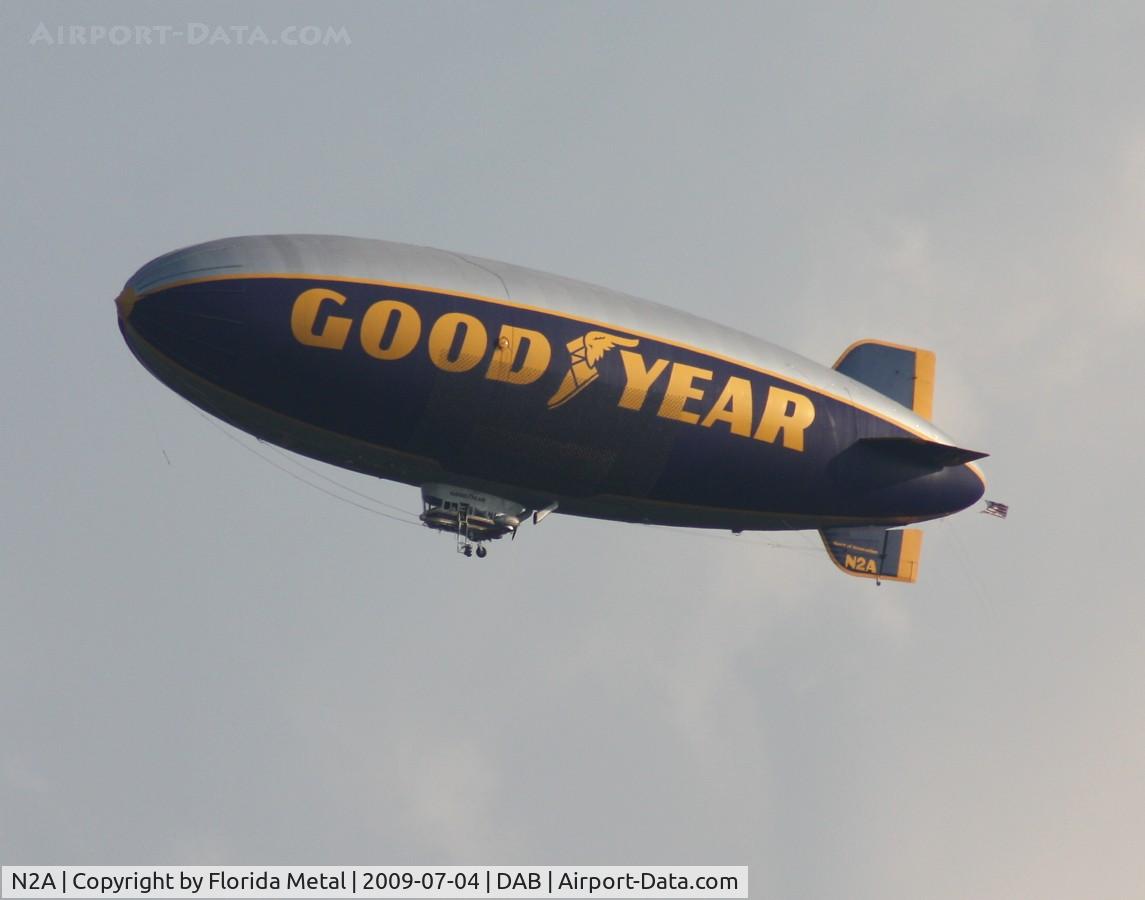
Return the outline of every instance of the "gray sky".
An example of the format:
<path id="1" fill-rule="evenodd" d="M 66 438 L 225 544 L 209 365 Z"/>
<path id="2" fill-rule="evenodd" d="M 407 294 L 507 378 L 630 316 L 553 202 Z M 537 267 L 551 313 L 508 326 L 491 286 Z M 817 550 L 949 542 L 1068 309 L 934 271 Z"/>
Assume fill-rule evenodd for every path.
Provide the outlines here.
<path id="1" fill-rule="evenodd" d="M 4 862 L 750 864 L 754 898 L 1138 898 L 1145 880 L 1145 605 L 1136 564 L 1142 512 L 1140 354 L 1145 328 L 1145 15 L 1140 4 L 831 5 L 782 4 L 66 5 L 0 4 L 0 262 L 6 293 L 0 389 L 0 859 Z M 134 269 L 165 250 L 224 235 L 296 231 L 354 234 L 460 250 L 604 284 L 739 327 L 829 364 L 855 338 L 880 337 L 937 351 L 936 421 L 965 446 L 987 450 L 988 495 L 1014 506 L 1007 523 L 970 513 L 927 527 L 920 584 L 881 586 L 839 575 L 811 535 L 722 537 L 554 517 L 477 563 L 456 556 L 448 539 L 335 502 L 246 452 L 138 366 L 118 336 L 112 299 Z M 290 25 L 345 26 L 351 46 L 33 45 L 38 22 L 48 25 L 258 25 L 273 38 Z M 321 468 L 352 488 L 415 511 L 417 490 Z"/>

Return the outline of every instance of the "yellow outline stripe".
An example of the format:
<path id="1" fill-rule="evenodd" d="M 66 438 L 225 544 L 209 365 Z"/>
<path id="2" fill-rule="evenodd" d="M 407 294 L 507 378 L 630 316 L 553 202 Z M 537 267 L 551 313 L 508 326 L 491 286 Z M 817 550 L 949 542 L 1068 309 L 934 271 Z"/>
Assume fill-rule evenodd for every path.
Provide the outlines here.
<path id="1" fill-rule="evenodd" d="M 224 273 L 175 281 L 147 290 L 138 296 L 137 301 L 156 293 L 173 288 L 208 282 L 247 279 L 309 280 L 366 284 L 410 290 L 479 301 L 499 306 L 552 316 L 606 330 L 621 331 L 744 368 L 804 389 L 844 404 L 902 429 L 925 440 L 932 440 L 925 432 L 861 404 L 800 380 L 698 347 L 612 323 L 589 319 L 555 310 L 477 294 L 443 289 L 425 285 L 404 283 L 378 279 L 308 273 Z M 978 466 L 967 462 L 966 467 L 972 471 L 986 488 L 986 479 Z M 877 343 L 909 350 L 918 349 L 877 341 L 858 341 L 852 347 L 862 343 Z"/>
<path id="2" fill-rule="evenodd" d="M 864 345 L 875 345 L 912 352 L 930 352 L 914 346 L 896 343 L 880 339 L 872 338 L 866 338 L 852 342 L 840 355 L 833 364 L 831 368 L 836 369 L 843 361 L 848 356 L 857 348 Z"/>
<path id="3" fill-rule="evenodd" d="M 920 529 L 908 528 L 903 530 L 903 534 L 897 580 L 913 583 L 917 581 L 919 572 L 923 537 L 923 533 Z M 903 574 L 905 569 L 907 574 Z"/>
<path id="4" fill-rule="evenodd" d="M 931 351 L 918 349 L 915 356 L 914 394 L 912 406 L 915 413 L 928 421 L 932 421 L 933 415 L 933 403 L 935 383 L 936 355 Z"/>

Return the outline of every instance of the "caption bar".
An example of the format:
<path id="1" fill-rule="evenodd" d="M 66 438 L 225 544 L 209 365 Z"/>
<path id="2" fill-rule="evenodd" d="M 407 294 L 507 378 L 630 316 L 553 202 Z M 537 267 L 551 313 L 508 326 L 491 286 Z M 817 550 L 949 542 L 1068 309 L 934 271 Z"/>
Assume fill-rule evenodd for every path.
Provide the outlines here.
<path id="1" fill-rule="evenodd" d="M 446 898 L 495 896 L 509 898 L 662 898 L 675 897 L 748 898 L 748 867 L 690 866 L 668 867 L 607 866 L 603 867 L 453 867 L 449 866 L 249 867 L 3 866 L 0 896 L 7 898 L 147 898 L 190 897 L 217 900 L 296 897 L 347 898 Z"/>

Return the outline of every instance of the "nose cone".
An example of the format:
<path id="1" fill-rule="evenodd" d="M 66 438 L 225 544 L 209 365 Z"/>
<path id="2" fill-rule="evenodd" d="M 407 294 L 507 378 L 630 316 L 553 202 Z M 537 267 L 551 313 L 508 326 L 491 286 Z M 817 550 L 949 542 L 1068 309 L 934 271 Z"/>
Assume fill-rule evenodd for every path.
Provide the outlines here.
<path id="1" fill-rule="evenodd" d="M 115 300 L 119 321 L 127 321 L 130 317 L 138 298 L 134 288 L 127 284 Z"/>
<path id="2" fill-rule="evenodd" d="M 248 345 L 253 340 L 258 351 L 257 329 L 252 326 L 245 292 L 224 276 L 230 271 L 221 265 L 206 268 L 205 276 L 197 270 L 213 260 L 205 255 L 206 251 L 197 247 L 169 253 L 147 263 L 129 278 L 115 301 L 118 327 L 129 349 L 144 366 L 166 384 L 185 394 L 190 375 L 219 386 L 229 386 L 251 354 Z"/>

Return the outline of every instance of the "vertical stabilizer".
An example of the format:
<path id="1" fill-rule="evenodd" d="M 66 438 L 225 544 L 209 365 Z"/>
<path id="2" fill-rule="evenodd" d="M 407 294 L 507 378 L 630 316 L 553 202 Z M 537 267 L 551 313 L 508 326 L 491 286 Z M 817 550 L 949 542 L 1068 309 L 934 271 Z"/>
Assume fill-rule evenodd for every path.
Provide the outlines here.
<path id="1" fill-rule="evenodd" d="M 917 581 L 923 532 L 918 529 L 889 529 L 876 526 L 863 526 L 825 529 L 820 532 L 824 545 L 836 566 L 846 573 L 853 576 L 912 583 Z"/>
<path id="2" fill-rule="evenodd" d="M 833 368 L 845 375 L 870 387 L 913 411 L 922 418 L 932 420 L 936 356 L 932 351 L 874 340 L 863 340 L 851 345 L 836 362 Z"/>

